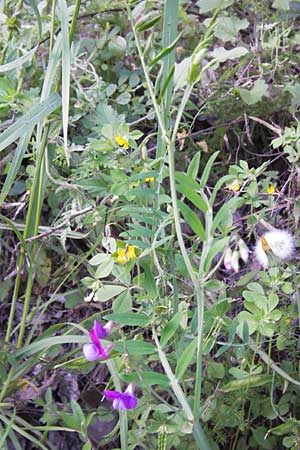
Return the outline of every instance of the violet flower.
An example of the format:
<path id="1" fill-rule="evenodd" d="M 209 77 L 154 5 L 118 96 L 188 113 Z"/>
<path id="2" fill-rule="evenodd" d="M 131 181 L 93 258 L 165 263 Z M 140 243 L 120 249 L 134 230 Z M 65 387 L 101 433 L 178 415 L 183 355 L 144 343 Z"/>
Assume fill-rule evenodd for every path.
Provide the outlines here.
<path id="1" fill-rule="evenodd" d="M 95 319 L 94 324 L 92 330 L 94 330 L 96 334 L 97 337 L 103 339 L 109 334 L 114 325 L 115 325 L 113 321 L 108 321 L 104 326 L 104 327 L 96 320 Z"/>
<path id="2" fill-rule="evenodd" d="M 111 349 L 113 346 L 113 344 L 110 344 L 105 347 L 102 346 L 99 338 L 94 328 L 92 329 L 91 329 L 89 333 L 92 343 L 86 344 L 83 347 L 83 353 L 87 360 L 91 362 L 100 359 L 108 359 L 108 354 Z"/>
<path id="3" fill-rule="evenodd" d="M 105 396 L 108 400 L 113 402 L 113 405 L 112 405 L 114 409 L 118 409 L 122 411 L 129 409 L 134 409 L 137 405 L 137 400 L 133 392 L 134 392 L 135 387 L 134 383 L 130 383 L 124 393 L 116 391 L 110 390 L 104 390 L 103 392 Z"/>

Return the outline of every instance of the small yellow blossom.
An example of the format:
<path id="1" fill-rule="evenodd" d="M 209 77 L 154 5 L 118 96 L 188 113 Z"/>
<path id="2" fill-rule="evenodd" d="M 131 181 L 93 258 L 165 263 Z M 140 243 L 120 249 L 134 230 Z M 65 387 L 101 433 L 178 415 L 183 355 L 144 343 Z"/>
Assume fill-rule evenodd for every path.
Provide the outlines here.
<path id="1" fill-rule="evenodd" d="M 116 261 L 121 264 L 124 264 L 131 260 L 132 260 L 136 258 L 135 247 L 131 245 L 130 245 L 124 249 L 120 248 L 117 249 L 117 256 Z"/>
<path id="2" fill-rule="evenodd" d="M 125 148 L 123 149 L 128 149 L 129 145 L 128 141 L 123 137 L 121 135 L 117 135 L 115 138 L 115 141 L 119 146 Z"/>
<path id="3" fill-rule="evenodd" d="M 127 257 L 125 249 L 118 249 L 117 252 L 117 257 L 116 259 L 118 263 L 123 264 L 127 262 L 128 261 L 128 257 Z"/>
<path id="4" fill-rule="evenodd" d="M 240 185 L 238 180 L 234 180 L 232 183 L 226 186 L 230 191 L 237 192 L 240 190 L 241 186 L 242 185 Z"/>
<path id="5" fill-rule="evenodd" d="M 270 184 L 272 185 L 269 185 L 267 189 L 267 193 L 271 195 L 271 194 L 275 193 L 276 187 L 274 184 Z"/>
<path id="6" fill-rule="evenodd" d="M 146 182 L 150 182 L 149 183 L 154 181 L 154 177 L 147 177 L 143 180 Z"/>
<path id="7" fill-rule="evenodd" d="M 126 252 L 128 256 L 128 257 L 130 260 L 136 258 L 135 247 L 131 245 L 130 244 L 127 248 Z"/>

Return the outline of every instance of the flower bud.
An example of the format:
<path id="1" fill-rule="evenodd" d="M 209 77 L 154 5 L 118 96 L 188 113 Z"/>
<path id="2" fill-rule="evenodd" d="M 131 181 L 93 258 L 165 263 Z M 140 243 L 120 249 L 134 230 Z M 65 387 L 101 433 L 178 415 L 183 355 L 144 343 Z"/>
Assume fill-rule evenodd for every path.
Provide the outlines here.
<path id="1" fill-rule="evenodd" d="M 241 260 L 242 259 L 246 264 L 249 258 L 249 250 L 245 242 L 241 239 L 239 239 L 238 243 Z"/>

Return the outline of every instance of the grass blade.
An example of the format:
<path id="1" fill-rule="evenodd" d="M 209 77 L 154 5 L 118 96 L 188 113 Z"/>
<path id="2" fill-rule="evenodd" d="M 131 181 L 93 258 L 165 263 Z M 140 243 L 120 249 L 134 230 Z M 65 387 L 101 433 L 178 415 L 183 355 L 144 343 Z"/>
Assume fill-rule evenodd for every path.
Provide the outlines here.
<path id="1" fill-rule="evenodd" d="M 0 195 L 0 207 L 8 194 L 15 179 L 22 162 L 25 153 L 32 133 L 32 128 L 31 130 L 22 137 L 21 137 L 13 159 Z"/>
<path id="2" fill-rule="evenodd" d="M 61 102 L 61 98 L 57 93 L 53 93 L 46 100 L 35 106 L 27 113 L 18 119 L 17 119 L 15 123 L 6 129 L 0 136 L 0 152 L 19 138 L 28 132 L 28 129 L 32 128 L 40 121 L 44 119 L 47 115 L 51 113 L 60 106 Z"/>
<path id="3" fill-rule="evenodd" d="M 13 61 L 6 64 L 0 65 L 0 73 L 6 72 L 20 67 L 26 62 L 31 60 L 31 59 L 35 53 L 38 47 L 38 45 L 31 50 L 22 56 L 18 58 Z"/>
<path id="4" fill-rule="evenodd" d="M 60 17 L 62 33 L 62 112 L 63 128 L 64 148 L 67 161 L 69 162 L 70 158 L 68 147 L 68 119 L 69 113 L 70 79 L 70 55 L 69 32 L 69 19 L 67 5 L 65 0 L 60 0 L 58 1 L 60 8 Z"/>
<path id="5" fill-rule="evenodd" d="M 41 38 L 42 32 L 42 23 L 41 18 L 38 7 L 36 1 L 37 0 L 29 0 L 29 2 L 31 5 L 33 9 L 37 19 L 38 26 L 38 30 L 39 38 Z"/>

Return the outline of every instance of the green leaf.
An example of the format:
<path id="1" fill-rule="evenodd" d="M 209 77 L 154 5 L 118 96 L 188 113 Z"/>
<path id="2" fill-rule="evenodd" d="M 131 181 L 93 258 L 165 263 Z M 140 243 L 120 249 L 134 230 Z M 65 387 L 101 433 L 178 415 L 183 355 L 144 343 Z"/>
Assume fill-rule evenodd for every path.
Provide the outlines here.
<path id="1" fill-rule="evenodd" d="M 189 76 L 192 64 L 192 57 L 190 56 L 185 58 L 179 63 L 175 63 L 174 80 L 174 90 L 176 91 L 184 87 L 187 83 Z"/>
<path id="2" fill-rule="evenodd" d="M 172 337 L 176 331 L 179 325 L 182 318 L 182 314 L 178 311 L 167 324 L 164 328 L 161 333 L 160 343 L 162 348 L 165 346 Z"/>
<path id="3" fill-rule="evenodd" d="M 0 73 L 7 72 L 14 69 L 21 67 L 24 63 L 32 59 L 33 56 L 38 48 L 38 45 L 31 50 L 25 54 L 15 60 L 3 65 L 0 65 Z"/>
<path id="4" fill-rule="evenodd" d="M 177 173 L 175 176 L 177 180 L 178 180 L 180 184 L 176 187 L 179 192 L 180 192 L 200 210 L 204 213 L 206 213 L 208 209 L 208 207 L 206 203 L 202 198 L 196 191 L 196 187 L 200 190 L 199 184 L 195 181 L 194 181 L 192 177 L 182 174 Z"/>
<path id="5" fill-rule="evenodd" d="M 205 271 L 207 272 L 209 270 L 212 263 L 213 259 L 218 253 L 222 253 L 224 250 L 229 241 L 229 237 L 224 237 L 224 238 L 216 240 L 214 242 L 210 250 L 209 251 L 205 261 Z"/>
<path id="6" fill-rule="evenodd" d="M 200 237 L 202 241 L 205 241 L 206 236 L 205 235 L 205 231 L 200 219 L 199 218 L 195 212 L 188 206 L 184 203 L 182 201 L 178 200 L 178 204 L 181 212 L 187 224 L 189 225 L 196 235 Z"/>
<path id="7" fill-rule="evenodd" d="M 130 355 L 135 356 L 141 356 L 156 353 L 156 348 L 152 343 L 146 342 L 139 340 L 128 340 L 124 341 L 119 341 L 115 343 L 114 349 L 122 353 L 126 352 Z"/>
<path id="8" fill-rule="evenodd" d="M 201 156 L 201 152 L 199 150 L 193 157 L 189 165 L 187 172 L 187 176 L 190 177 L 195 180 L 198 174 L 199 170 L 200 160 Z"/>
<path id="9" fill-rule="evenodd" d="M 290 0 L 274 0 L 274 2 L 272 4 L 272 8 L 286 11 L 290 9 Z"/>
<path id="10" fill-rule="evenodd" d="M 170 45 L 162 49 L 158 55 L 153 59 L 152 60 L 149 64 L 150 67 L 154 65 L 159 61 L 170 53 L 175 47 L 181 37 L 183 33 L 184 32 L 182 32 L 178 34 L 178 35 Z"/>
<path id="11" fill-rule="evenodd" d="M 95 278 L 99 279 L 108 277 L 112 271 L 115 261 L 111 256 L 107 261 L 99 265 L 95 273 Z"/>
<path id="12" fill-rule="evenodd" d="M 103 253 L 99 253 L 95 255 L 94 255 L 89 262 L 90 265 L 96 266 L 101 264 L 105 262 L 108 262 L 111 258 L 111 256 L 107 254 Z"/>
<path id="13" fill-rule="evenodd" d="M 101 302 L 105 302 L 118 295 L 127 289 L 128 288 L 124 286 L 116 285 L 106 284 L 97 290 L 97 296 L 99 301 Z"/>
<path id="14" fill-rule="evenodd" d="M 85 422 L 85 416 L 80 406 L 75 400 L 71 400 L 71 406 L 73 414 L 74 419 L 76 420 L 79 426 L 79 429 L 82 428 Z"/>
<path id="15" fill-rule="evenodd" d="M 132 326 L 139 326 L 143 327 L 150 323 L 150 318 L 144 314 L 134 313 L 112 313 L 114 314 L 109 314 L 103 317 L 107 320 L 111 320 L 118 323 L 125 325 Z"/>
<path id="16" fill-rule="evenodd" d="M 61 336 L 55 336 L 47 338 L 41 339 L 23 347 L 12 354 L 17 358 L 21 356 L 23 357 L 27 357 L 39 352 L 56 345 L 68 344 L 72 343 L 73 344 L 79 344 L 83 345 L 84 344 L 89 343 L 89 337 L 85 335 L 86 336 L 74 335 L 63 335 Z"/>
<path id="17" fill-rule="evenodd" d="M 217 7 L 221 6 L 221 9 L 227 8 L 229 6 L 233 4 L 235 0 L 221 0 L 223 1 L 217 0 L 198 0 L 197 5 L 200 9 L 200 13 L 204 14 L 205 13 L 212 11 L 214 11 Z"/>
<path id="18" fill-rule="evenodd" d="M 242 379 L 232 381 L 220 387 L 220 390 L 224 392 L 231 392 L 239 390 L 244 390 L 250 388 L 260 387 L 270 383 L 272 382 L 272 375 L 251 375 L 253 376 L 246 377 Z"/>
<path id="19" fill-rule="evenodd" d="M 216 47 L 212 53 L 212 57 L 216 59 L 219 62 L 224 62 L 228 60 L 239 58 L 249 53 L 248 50 L 244 47 L 236 47 L 232 49 L 228 50 L 223 47 Z"/>
<path id="20" fill-rule="evenodd" d="M 257 103 L 261 101 L 264 96 L 267 97 L 269 96 L 268 91 L 268 86 L 264 80 L 262 79 L 258 79 L 260 80 L 256 80 L 251 90 L 250 90 L 243 88 L 237 88 L 237 90 L 241 97 L 244 102 L 248 105 L 252 105 Z"/>
<path id="21" fill-rule="evenodd" d="M 166 388 L 169 388 L 169 381 L 166 375 L 152 371 L 141 371 L 143 372 L 139 372 L 139 374 L 135 373 L 126 374 L 121 376 L 122 381 L 127 382 L 127 383 L 134 382 L 142 387 L 145 385 L 150 386 L 154 385 L 158 385 L 162 386 Z"/>
<path id="22" fill-rule="evenodd" d="M 161 15 L 160 14 L 155 16 L 148 20 L 144 20 L 148 18 L 148 16 L 146 16 L 143 18 L 143 22 L 138 24 L 136 28 L 138 32 L 142 32 L 147 30 L 152 27 L 161 19 Z"/>
<path id="23" fill-rule="evenodd" d="M 207 369 L 207 373 L 210 378 L 222 379 L 225 375 L 225 370 L 223 364 L 212 361 L 209 361 L 208 364 Z"/>
<path id="24" fill-rule="evenodd" d="M 175 372 L 175 376 L 178 381 L 182 378 L 189 365 L 191 364 L 194 358 L 194 355 L 197 348 L 197 339 L 195 338 L 185 349 L 178 361 L 177 364 Z"/>
<path id="25" fill-rule="evenodd" d="M 207 162 L 201 178 L 200 184 L 200 188 L 203 189 L 204 189 L 207 183 L 210 173 L 212 167 L 214 162 L 216 159 L 219 153 L 218 151 L 211 156 Z"/>
<path id="26" fill-rule="evenodd" d="M 225 42 L 234 42 L 237 40 L 238 34 L 241 30 L 248 28 L 249 24 L 248 19 L 241 19 L 235 16 L 231 15 L 229 16 L 219 16 L 216 21 L 216 24 L 214 30 L 214 35 L 219 39 Z M 205 25 L 208 26 L 211 19 L 206 19 L 204 22 Z"/>
<path id="27" fill-rule="evenodd" d="M 213 221 L 212 229 L 211 233 L 213 234 L 215 230 L 221 226 L 223 221 L 227 221 L 229 216 L 231 217 L 234 212 L 241 206 L 243 205 L 244 201 L 244 199 L 239 197 L 234 197 L 229 200 L 229 201 L 225 203 L 217 213 Z M 223 231 L 222 229 L 219 231 Z"/>
<path id="28" fill-rule="evenodd" d="M 249 327 L 247 321 L 245 321 L 243 322 L 242 331 L 242 338 L 244 343 L 247 344 L 249 340 Z"/>
<path id="29" fill-rule="evenodd" d="M 204 213 L 207 212 L 208 207 L 207 206 L 204 200 L 195 191 L 191 189 L 186 185 L 181 184 L 176 186 L 177 191 L 178 191 L 182 194 L 196 207 Z"/>
<path id="30" fill-rule="evenodd" d="M 122 293 L 113 301 L 112 308 L 112 309 L 114 313 L 119 313 L 130 312 L 132 309 L 132 298 L 129 292 L 127 291 L 126 291 Z"/>
<path id="31" fill-rule="evenodd" d="M 129 92 L 125 92 L 121 94 L 114 100 L 120 105 L 126 105 L 130 102 L 131 98 L 131 96 Z"/>
<path id="32" fill-rule="evenodd" d="M 56 93 L 52 93 L 46 100 L 35 106 L 20 118 L 16 120 L 16 122 L 5 130 L 0 136 L 0 151 L 1 151 L 21 137 L 28 133 L 28 130 L 32 129 L 39 122 L 59 107 L 61 103 L 61 97 Z"/>

